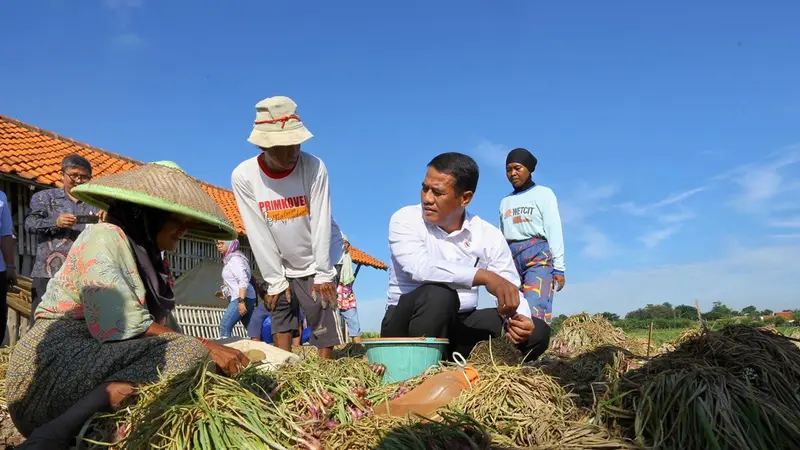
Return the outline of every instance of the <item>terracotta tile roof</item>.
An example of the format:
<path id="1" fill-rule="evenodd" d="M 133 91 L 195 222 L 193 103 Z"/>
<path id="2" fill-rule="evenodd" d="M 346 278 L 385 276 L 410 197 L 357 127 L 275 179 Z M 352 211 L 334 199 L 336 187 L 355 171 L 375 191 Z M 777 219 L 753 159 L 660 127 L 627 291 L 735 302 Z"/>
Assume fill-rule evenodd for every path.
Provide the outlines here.
<path id="1" fill-rule="evenodd" d="M 117 173 L 132 169 L 143 164 L 142 162 L 100 149 L 21 122 L 0 114 L 0 173 L 17 176 L 45 186 L 61 187 L 60 165 L 63 158 L 70 154 L 78 154 L 88 159 L 91 163 L 95 177 Z M 244 234 L 244 230 L 239 212 L 232 191 L 199 180 L 204 189 L 220 206 L 239 232 Z M 389 269 L 385 264 L 373 257 L 351 246 L 354 262 L 383 270 Z"/>
<path id="2" fill-rule="evenodd" d="M 375 268 L 383 270 L 388 270 L 388 267 L 384 263 L 368 254 L 351 245 L 350 250 L 351 257 L 354 262 L 358 264 L 363 264 Z"/>
<path id="3" fill-rule="evenodd" d="M 784 319 L 785 320 L 790 321 L 788 320 L 793 320 L 794 316 L 794 313 L 790 311 L 784 311 L 782 312 L 777 312 L 772 315 L 768 316 L 764 316 L 763 315 L 762 320 L 766 320 L 778 318 L 779 317 Z"/>

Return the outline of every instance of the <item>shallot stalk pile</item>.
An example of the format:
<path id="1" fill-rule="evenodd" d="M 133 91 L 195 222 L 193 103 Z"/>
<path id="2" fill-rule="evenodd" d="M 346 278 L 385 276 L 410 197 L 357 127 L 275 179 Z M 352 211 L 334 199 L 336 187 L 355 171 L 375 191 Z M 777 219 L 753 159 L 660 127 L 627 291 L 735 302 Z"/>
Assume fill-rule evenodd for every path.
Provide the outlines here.
<path id="1" fill-rule="evenodd" d="M 298 424 L 307 435 L 320 439 L 330 430 L 342 424 L 349 424 L 373 414 L 373 405 L 400 397 L 422 381 L 429 373 L 400 384 L 388 385 L 382 384 L 381 379 L 384 369 L 370 365 L 361 358 L 344 358 L 337 360 L 327 360 L 308 358 L 303 363 L 283 367 L 274 373 L 279 389 L 274 401 L 296 415 Z"/>

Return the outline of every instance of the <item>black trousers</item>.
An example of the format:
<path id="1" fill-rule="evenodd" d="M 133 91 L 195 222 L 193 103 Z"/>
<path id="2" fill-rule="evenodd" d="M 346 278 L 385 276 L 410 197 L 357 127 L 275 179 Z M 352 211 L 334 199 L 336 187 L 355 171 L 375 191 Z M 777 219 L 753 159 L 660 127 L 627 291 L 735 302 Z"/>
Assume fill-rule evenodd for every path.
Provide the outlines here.
<path id="1" fill-rule="evenodd" d="M 31 317 L 29 323 L 29 328 L 32 327 L 35 321 L 35 311 L 38 306 L 41 302 L 42 298 L 46 291 L 48 282 L 49 282 L 50 278 L 38 277 L 32 278 L 32 290 L 31 295 L 32 299 L 31 308 Z"/>
<path id="2" fill-rule="evenodd" d="M 7 326 L 7 295 L 9 286 L 8 281 L 7 272 L 3 270 L 0 274 L 0 342 L 2 342 L 5 337 Z"/>
<path id="3" fill-rule="evenodd" d="M 456 291 L 444 285 L 427 283 L 408 293 L 401 296 L 397 305 L 389 306 L 382 322 L 381 337 L 424 337 L 447 338 L 450 342 L 448 356 L 454 352 L 459 352 L 466 358 L 477 343 L 488 339 L 501 337 L 504 333 L 503 326 L 503 319 L 498 313 L 496 308 L 459 313 L 460 301 Z M 516 346 L 526 356 L 526 361 L 534 361 L 548 348 L 550 337 L 550 328 L 543 320 L 533 317 L 534 330 L 528 340 Z"/>

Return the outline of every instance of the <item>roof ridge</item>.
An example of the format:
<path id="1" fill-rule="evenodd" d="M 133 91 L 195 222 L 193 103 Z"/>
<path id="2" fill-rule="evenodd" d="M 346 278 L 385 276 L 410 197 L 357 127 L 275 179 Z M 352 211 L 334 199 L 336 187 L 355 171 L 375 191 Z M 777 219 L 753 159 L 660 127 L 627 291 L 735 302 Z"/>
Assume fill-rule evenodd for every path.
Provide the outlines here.
<path id="1" fill-rule="evenodd" d="M 0 114 L 0 120 L 2 120 L 27 129 L 36 133 L 61 141 L 83 147 L 89 150 L 95 151 L 133 164 L 143 165 L 145 164 L 141 161 L 99 148 L 56 133 L 45 129 L 28 124 L 20 120 Z"/>
<path id="2" fill-rule="evenodd" d="M 90 145 L 26 123 L 8 116 L 0 114 L 0 143 L 4 143 L 6 136 L 6 129 L 8 129 L 10 147 L 0 146 L 0 153 L 5 155 L 6 151 L 18 146 L 23 149 L 26 158 L 35 160 L 37 156 L 52 152 L 62 155 L 66 152 L 83 151 L 89 151 L 88 159 L 93 160 L 100 156 L 114 160 L 109 164 L 104 163 L 97 169 L 104 174 L 118 173 L 122 170 L 129 170 L 130 166 L 138 167 L 146 163 Z M 55 164 L 49 163 L 47 171 L 38 171 L 36 161 L 13 159 L 9 162 L 10 168 L 3 165 L 0 174 L 15 174 L 28 182 L 35 183 L 41 186 L 54 186 L 58 184 L 54 175 L 58 175 L 59 169 Z M 194 180 L 201 184 L 211 197 L 220 207 L 239 232 L 247 236 L 241 220 L 241 215 L 231 189 L 212 184 L 189 175 Z M 387 265 L 365 251 L 353 246 L 353 257 L 355 262 L 382 270 L 388 270 Z M 41 148 L 38 153 L 28 151 L 32 148 Z M 17 135 L 22 135 L 22 139 L 16 139 Z M 37 139 L 40 135 L 44 139 Z M 33 138 L 30 134 L 37 135 Z"/>
<path id="3" fill-rule="evenodd" d="M 4 121 L 12 124 L 21 127 L 50 138 L 82 147 L 132 164 L 141 165 L 145 165 L 146 163 L 132 158 L 78 141 L 72 138 L 60 135 L 54 132 L 37 127 L 6 115 L 0 114 L 0 121 Z M 224 187 L 213 184 L 190 175 L 190 177 L 204 185 L 232 193 L 232 190 Z"/>

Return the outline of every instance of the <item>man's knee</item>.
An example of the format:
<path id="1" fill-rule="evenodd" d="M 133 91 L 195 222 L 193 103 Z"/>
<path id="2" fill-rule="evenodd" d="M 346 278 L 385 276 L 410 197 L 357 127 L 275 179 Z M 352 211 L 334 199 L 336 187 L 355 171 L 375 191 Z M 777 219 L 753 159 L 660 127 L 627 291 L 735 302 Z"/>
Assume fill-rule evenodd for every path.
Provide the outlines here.
<path id="1" fill-rule="evenodd" d="M 425 312 L 434 314 L 449 315 L 457 313 L 460 306 L 460 300 L 456 290 L 443 284 L 433 283 L 426 283 L 416 289 L 417 293 L 416 298 L 418 307 L 424 308 Z"/>

